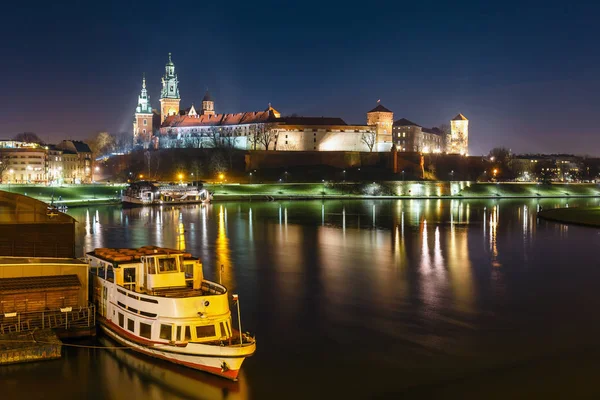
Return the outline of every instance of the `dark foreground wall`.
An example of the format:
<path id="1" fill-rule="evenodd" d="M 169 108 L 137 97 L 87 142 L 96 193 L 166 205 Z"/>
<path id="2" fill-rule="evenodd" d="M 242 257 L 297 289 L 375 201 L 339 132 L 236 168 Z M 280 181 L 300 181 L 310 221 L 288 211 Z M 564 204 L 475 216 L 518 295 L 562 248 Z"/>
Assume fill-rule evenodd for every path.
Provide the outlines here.
<path id="1" fill-rule="evenodd" d="M 75 258 L 75 219 L 65 214 L 49 215 L 46 204 L 38 200 L 22 195 L 0 191 L 0 256 L 47 257 L 60 257 Z"/>

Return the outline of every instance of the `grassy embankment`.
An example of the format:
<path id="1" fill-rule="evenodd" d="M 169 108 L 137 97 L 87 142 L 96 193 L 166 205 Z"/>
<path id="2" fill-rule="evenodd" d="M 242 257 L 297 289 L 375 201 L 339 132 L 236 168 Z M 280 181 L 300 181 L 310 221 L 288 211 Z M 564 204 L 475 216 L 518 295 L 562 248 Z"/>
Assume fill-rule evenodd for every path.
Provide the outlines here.
<path id="1" fill-rule="evenodd" d="M 561 208 L 545 210 L 538 213 L 538 216 L 551 221 L 570 224 L 575 224 L 596 227 L 600 227 L 600 207 L 576 207 L 574 208 Z"/>
<path id="2" fill-rule="evenodd" d="M 32 197 L 50 204 L 53 198 L 54 203 L 66 204 L 68 206 L 78 206 L 92 204 L 103 204 L 119 202 L 122 186 L 102 185 L 98 184 L 92 185 L 73 185 L 58 187 L 31 185 L 0 185 L 0 190 L 8 191 Z"/>
<path id="3" fill-rule="evenodd" d="M 483 198 L 556 197 L 600 197 L 600 186 L 593 184 L 555 184 L 549 185 L 505 183 L 496 184 L 490 183 L 444 182 L 396 182 L 334 183 L 330 182 L 320 183 L 241 184 L 214 184 L 206 185 L 207 189 L 214 193 L 214 200 L 243 200 L 331 198 Z M 10 185 L 10 191 L 30 196 L 48 203 L 52 201 L 71 206 L 112 203 L 119 201 L 120 193 L 124 186 L 96 185 L 78 185 L 59 187 L 53 187 L 26 185 Z M 8 185 L 0 185 L 0 190 L 9 190 Z"/>
<path id="4" fill-rule="evenodd" d="M 427 198 L 446 198 L 450 197 L 465 198 L 487 198 L 560 197 L 595 197 L 600 196 L 600 186 L 593 184 L 549 184 L 487 183 L 447 182 L 379 182 L 375 183 L 361 183 L 281 184 L 207 185 L 208 190 L 214 193 L 214 199 L 254 198 L 252 197 L 270 196 L 276 198 L 283 197 L 287 198 L 292 197 L 358 197 Z"/>

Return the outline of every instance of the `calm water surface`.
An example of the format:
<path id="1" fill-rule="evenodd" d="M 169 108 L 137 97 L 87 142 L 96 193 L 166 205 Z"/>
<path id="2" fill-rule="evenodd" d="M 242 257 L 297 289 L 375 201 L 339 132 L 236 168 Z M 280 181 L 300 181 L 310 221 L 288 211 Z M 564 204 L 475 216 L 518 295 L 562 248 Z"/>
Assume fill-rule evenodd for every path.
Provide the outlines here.
<path id="1" fill-rule="evenodd" d="M 218 399 L 406 398 L 447 396 L 469 398 L 568 398 L 600 396 L 596 378 L 600 370 L 600 324 L 597 317 L 600 304 L 599 230 L 555 224 L 536 219 L 538 207 L 598 205 L 598 199 L 544 200 L 438 200 L 227 203 L 199 206 L 126 209 L 107 207 L 73 209 L 68 212 L 76 218 L 79 254 L 97 247 L 131 247 L 155 245 L 184 249 L 202 258 L 208 279 L 219 280 L 240 296 L 244 329 L 257 334 L 257 354 L 245 362 L 239 383 L 233 383 L 198 372 L 119 350 L 64 348 L 62 360 L 0 368 L 1 398 Z M 97 340 L 76 343 L 115 347 L 101 335 Z"/>

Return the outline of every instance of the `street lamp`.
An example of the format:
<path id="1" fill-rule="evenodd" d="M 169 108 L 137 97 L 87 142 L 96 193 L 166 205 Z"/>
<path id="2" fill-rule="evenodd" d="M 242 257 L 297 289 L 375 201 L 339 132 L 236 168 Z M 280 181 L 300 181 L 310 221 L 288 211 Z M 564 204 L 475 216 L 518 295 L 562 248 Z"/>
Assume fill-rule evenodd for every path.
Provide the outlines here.
<path id="1" fill-rule="evenodd" d="M 405 172 L 406 171 L 402 170 L 402 179 L 404 182 L 405 178 Z"/>
<path id="2" fill-rule="evenodd" d="M 178 174 L 178 179 L 179 179 L 181 186 L 183 183 L 183 181 L 184 175 L 181 173 Z"/>

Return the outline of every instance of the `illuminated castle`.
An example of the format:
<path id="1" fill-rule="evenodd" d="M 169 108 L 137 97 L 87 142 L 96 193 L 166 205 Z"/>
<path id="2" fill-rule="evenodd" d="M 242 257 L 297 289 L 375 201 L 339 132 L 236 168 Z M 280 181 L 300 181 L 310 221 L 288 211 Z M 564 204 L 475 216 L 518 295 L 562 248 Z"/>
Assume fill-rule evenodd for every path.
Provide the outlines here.
<path id="1" fill-rule="evenodd" d="M 160 116 L 153 116 L 144 78 L 135 114 L 133 132 L 135 146 L 162 148 L 185 147 L 207 148 L 212 147 L 233 147 L 245 150 L 312 151 L 336 151 L 389 152 L 394 144 L 401 150 L 407 146 L 401 146 L 401 140 L 395 132 L 394 114 L 378 101 L 376 107 L 366 113 L 366 125 L 348 125 L 343 119 L 334 117 L 313 117 L 283 116 L 269 104 L 265 110 L 228 114 L 216 114 L 214 99 L 207 90 L 201 102 L 201 109 L 198 113 L 194 105 L 181 111 L 180 106 L 179 80 L 175 72 L 175 66 L 169 53 L 168 61 L 165 67 L 160 98 Z M 466 130 L 468 122 L 465 117 L 465 124 L 452 125 L 452 132 L 458 132 L 450 138 L 461 138 L 458 154 L 466 154 L 468 136 Z M 425 151 L 429 146 L 420 146 L 418 151 Z M 434 142 L 442 135 L 435 132 Z M 437 148 L 442 149 L 443 139 Z M 448 143 L 459 143 L 457 139 Z"/>

